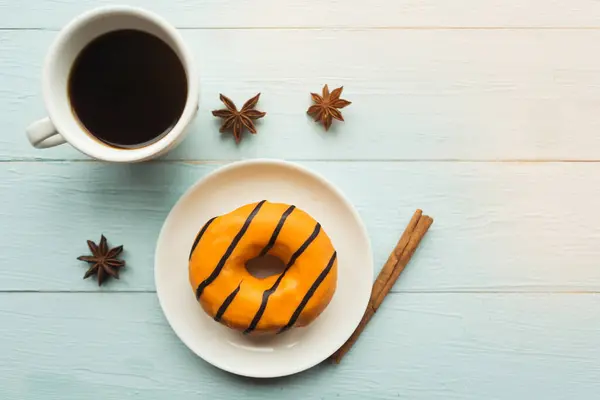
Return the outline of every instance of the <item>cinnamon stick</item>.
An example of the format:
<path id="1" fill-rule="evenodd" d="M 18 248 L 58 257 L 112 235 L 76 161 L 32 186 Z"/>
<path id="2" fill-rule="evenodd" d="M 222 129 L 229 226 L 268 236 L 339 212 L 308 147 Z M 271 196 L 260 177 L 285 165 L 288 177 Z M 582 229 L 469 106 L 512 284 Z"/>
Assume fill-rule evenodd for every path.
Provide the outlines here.
<path id="1" fill-rule="evenodd" d="M 377 311 L 383 300 L 389 292 L 400 275 L 408 264 L 421 241 L 433 222 L 432 218 L 428 216 L 422 216 L 419 220 L 412 234 L 407 245 L 399 258 L 399 260 L 390 277 L 383 288 L 373 302 L 373 308 Z"/>
<path id="2" fill-rule="evenodd" d="M 418 209 L 414 214 L 401 237 L 391 253 L 374 283 L 369 303 L 361 321 L 358 326 L 349 339 L 345 342 L 343 346 L 334 353 L 331 358 L 335 363 L 339 363 L 343 357 L 352 347 L 389 292 L 398 278 L 409 262 L 419 244 L 433 222 L 431 217 L 422 215 L 422 210 Z"/>
<path id="3" fill-rule="evenodd" d="M 388 258 L 388 259 L 382 268 L 373 285 L 372 294 L 381 292 L 392 275 L 393 271 L 409 241 L 410 238 L 418 222 L 422 215 L 422 210 L 417 209 L 395 247 Z M 370 305 L 373 298 L 371 296 Z"/>

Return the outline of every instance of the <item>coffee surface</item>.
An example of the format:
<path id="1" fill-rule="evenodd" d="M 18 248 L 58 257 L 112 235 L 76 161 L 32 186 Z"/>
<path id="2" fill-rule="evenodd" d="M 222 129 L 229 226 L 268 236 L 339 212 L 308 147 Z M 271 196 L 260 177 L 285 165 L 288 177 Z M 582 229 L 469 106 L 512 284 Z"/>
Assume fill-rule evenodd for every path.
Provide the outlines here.
<path id="1" fill-rule="evenodd" d="M 178 121 L 182 114 L 187 99 L 187 77 L 183 64 L 172 48 L 160 39 L 148 33 L 135 30 L 118 30 L 103 35 L 90 42 L 79 54 L 71 70 L 69 80 L 69 95 L 73 112 L 90 134 L 106 144 L 121 148 L 136 148 L 153 143 L 165 135 Z"/>

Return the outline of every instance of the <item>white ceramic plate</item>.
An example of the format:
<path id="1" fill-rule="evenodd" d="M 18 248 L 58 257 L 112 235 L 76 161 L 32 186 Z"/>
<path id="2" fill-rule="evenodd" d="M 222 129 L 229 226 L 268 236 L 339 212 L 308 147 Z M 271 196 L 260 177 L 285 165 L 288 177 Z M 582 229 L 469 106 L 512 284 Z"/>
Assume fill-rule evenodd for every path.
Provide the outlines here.
<path id="1" fill-rule="evenodd" d="M 254 160 L 234 163 L 216 170 L 190 188 L 172 209 L 160 232 L 155 255 L 155 280 L 159 301 L 169 323 L 181 340 L 201 358 L 219 368 L 237 374 L 252 377 L 274 377 L 288 375 L 308 369 L 329 357 L 347 340 L 357 326 L 367 306 L 373 279 L 373 266 L 371 246 L 363 223 L 353 207 L 333 185 L 317 174 L 292 163 L 272 160 Z M 205 222 L 212 217 L 228 212 L 242 205 L 263 200 L 293 204 L 309 213 L 319 222 L 330 237 L 338 253 L 338 283 L 334 297 L 324 312 L 309 327 L 293 329 L 281 335 L 260 339 L 249 337 L 221 325 L 205 314 L 196 300 L 188 279 L 188 254 L 196 235 Z"/>

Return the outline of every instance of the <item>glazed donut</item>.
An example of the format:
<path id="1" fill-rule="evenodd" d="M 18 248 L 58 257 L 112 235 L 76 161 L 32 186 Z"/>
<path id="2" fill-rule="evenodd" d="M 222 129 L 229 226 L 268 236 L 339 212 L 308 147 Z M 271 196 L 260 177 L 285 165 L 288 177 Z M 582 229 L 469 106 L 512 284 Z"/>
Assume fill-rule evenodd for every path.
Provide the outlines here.
<path id="1" fill-rule="evenodd" d="M 227 214 L 210 219 L 200 230 L 193 243 L 189 257 L 189 279 L 195 295 L 205 312 L 219 322 L 231 328 L 246 333 L 281 333 L 293 327 L 306 326 L 316 319 L 325 309 L 334 295 L 337 281 L 337 254 L 330 239 L 319 224 L 308 214 L 292 205 L 264 201 L 245 205 Z M 260 279 L 250 274 L 246 268 L 246 261 L 269 254 L 283 261 L 285 268 L 280 274 Z"/>

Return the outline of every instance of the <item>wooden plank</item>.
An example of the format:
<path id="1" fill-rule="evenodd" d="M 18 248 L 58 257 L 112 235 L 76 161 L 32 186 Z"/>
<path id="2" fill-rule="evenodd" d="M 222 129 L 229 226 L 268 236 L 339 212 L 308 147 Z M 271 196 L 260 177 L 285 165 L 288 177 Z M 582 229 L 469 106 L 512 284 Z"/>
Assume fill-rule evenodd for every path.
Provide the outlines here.
<path id="1" fill-rule="evenodd" d="M 208 398 L 217 400 L 236 398 L 254 400 L 276 397 L 296 398 L 393 399 L 397 398 L 478 400 L 488 398 L 507 400 L 535 396 L 543 399 L 594 398 L 600 389 L 600 338 L 597 333 L 600 328 L 597 312 L 600 302 L 599 295 L 511 294 L 395 294 L 389 297 L 351 352 L 339 366 L 325 364 L 289 378 L 264 381 L 244 379 L 217 370 L 195 356 L 179 341 L 166 323 L 154 294 L 5 294 L 0 294 L 0 394 L 5 399 L 33 400 L 118 399 L 128 398 L 159 399 Z"/>
<path id="2" fill-rule="evenodd" d="M 437 220 L 396 287 L 395 291 L 527 291 L 599 291 L 600 213 L 595 205 L 600 195 L 600 186 L 596 184 L 600 171 L 600 163 L 544 163 L 304 162 L 302 164 L 324 175 L 341 188 L 356 207 L 364 220 L 372 241 L 376 268 L 381 267 L 415 209 L 420 207 Z M 103 231 L 113 243 L 125 245 L 128 266 L 121 280 L 102 287 L 102 291 L 153 290 L 153 255 L 158 232 L 170 208 L 190 185 L 220 164 L 157 163 L 123 166 L 89 162 L 23 163 L 0 163 L 0 191 L 4 205 L 0 210 L 0 230 L 3 240 L 0 256 L 0 290 L 98 290 L 93 281 L 81 279 L 86 266 L 74 258 L 87 251 L 85 239 L 97 239 Z"/>
<path id="3" fill-rule="evenodd" d="M 182 33 L 198 59 L 201 78 L 201 109 L 185 144 L 169 155 L 170 159 L 197 160 L 228 160 L 246 157 L 276 157 L 307 160 L 355 159 L 388 160 L 435 160 L 580 159 L 597 160 L 600 146 L 600 58 L 595 57 L 600 31 L 526 31 L 287 30 L 191 30 Z M 41 66 L 45 52 L 55 33 L 46 31 L 0 31 L 0 125 L 5 133 L 0 136 L 0 160 L 43 158 L 48 159 L 80 159 L 85 157 L 67 146 L 43 151 L 31 148 L 24 137 L 24 129 L 29 122 L 44 115 L 40 84 Z M 219 122 L 209 112 L 222 106 L 217 97 L 221 91 L 240 104 L 258 91 L 263 93 L 258 107 L 269 114 L 259 125 L 259 135 L 244 138 L 240 146 L 236 146 L 230 135 L 218 134 Z M 323 82 L 345 86 L 345 97 L 354 103 L 343 111 L 347 122 L 338 124 L 327 133 L 304 113 L 311 103 L 309 91 L 319 91 Z"/>
<path id="4" fill-rule="evenodd" d="M 347 0 L 343 2 L 311 0 L 290 0 L 274 2 L 267 0 L 154 0 L 149 2 L 142 0 L 129 0 L 127 4 L 147 8 L 160 14 L 179 27 L 336 27 L 341 26 L 398 27 L 463 27 L 467 26 L 518 27 L 525 26 L 529 27 L 600 26 L 600 5 L 594 0 L 553 1 L 535 0 L 522 1 L 516 0 L 488 0 L 484 2 L 476 0 L 442 1 L 430 0 L 379 0 L 367 2 L 356 0 Z M 58 28 L 77 15 L 91 8 L 114 3 L 107 0 L 26 0 L 17 2 L 13 0 L 0 0 L 0 28 Z"/>

